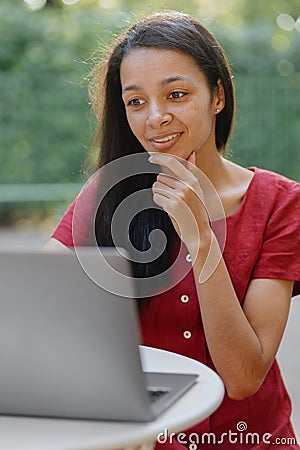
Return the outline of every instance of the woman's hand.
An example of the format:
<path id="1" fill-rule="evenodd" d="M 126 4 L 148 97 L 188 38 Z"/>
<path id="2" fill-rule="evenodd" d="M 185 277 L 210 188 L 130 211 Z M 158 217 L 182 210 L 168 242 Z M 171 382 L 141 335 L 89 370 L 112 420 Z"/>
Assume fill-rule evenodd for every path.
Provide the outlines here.
<path id="1" fill-rule="evenodd" d="M 207 345 L 215 367 L 224 382 L 229 397 L 236 400 L 241 400 L 253 394 L 259 389 L 274 360 L 286 324 L 293 285 L 291 281 L 271 279 L 253 279 L 249 285 L 242 308 L 237 296 L 215 235 L 210 228 L 209 219 L 219 217 L 220 210 L 211 212 L 217 203 L 216 191 L 209 191 L 209 187 L 205 182 L 205 176 L 199 179 L 198 173 L 202 174 L 195 166 L 195 155 L 191 155 L 186 162 L 175 157 L 163 154 L 152 155 L 150 161 L 168 169 L 168 174 L 162 172 L 153 186 L 154 201 L 168 213 L 179 235 L 189 249 L 193 262 L 193 269 L 201 314 Z M 192 254 L 193 242 L 198 233 L 200 239 L 198 255 Z M 206 235 L 208 229 L 210 234 L 211 249 L 206 255 Z"/>
<path id="2" fill-rule="evenodd" d="M 161 166 L 164 170 L 157 176 L 157 180 L 153 185 L 153 199 L 156 204 L 164 209 L 168 214 L 180 239 L 183 241 L 189 250 L 193 259 L 195 259 L 199 250 L 200 242 L 207 242 L 210 246 L 211 231 L 208 213 L 205 204 L 205 197 L 199 182 L 199 177 L 197 177 L 197 171 L 199 171 L 195 165 L 195 153 L 193 152 L 186 161 L 171 155 L 156 153 L 150 156 L 149 161 Z"/>

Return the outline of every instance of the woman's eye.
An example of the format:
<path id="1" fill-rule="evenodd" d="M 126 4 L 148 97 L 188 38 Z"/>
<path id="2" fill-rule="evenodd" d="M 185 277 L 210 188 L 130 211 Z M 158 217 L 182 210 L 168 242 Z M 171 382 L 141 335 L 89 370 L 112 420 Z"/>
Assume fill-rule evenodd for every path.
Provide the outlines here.
<path id="1" fill-rule="evenodd" d="M 133 99 L 128 102 L 128 106 L 138 107 L 142 105 L 144 103 L 146 103 L 144 101 L 138 98 L 135 98 Z"/>
<path id="2" fill-rule="evenodd" d="M 171 93 L 170 96 L 173 99 L 177 99 L 181 98 L 186 95 L 186 93 L 181 91 L 175 91 Z"/>

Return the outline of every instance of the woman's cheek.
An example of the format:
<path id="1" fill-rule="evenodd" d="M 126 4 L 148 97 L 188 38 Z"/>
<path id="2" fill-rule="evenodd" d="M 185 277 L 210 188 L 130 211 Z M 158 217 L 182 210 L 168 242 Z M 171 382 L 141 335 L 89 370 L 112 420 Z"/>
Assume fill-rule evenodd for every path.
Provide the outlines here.
<path id="1" fill-rule="evenodd" d="M 139 141 L 140 140 L 142 127 L 141 124 L 141 118 L 136 117 L 134 116 L 128 115 L 127 117 L 128 123 L 133 133 L 136 137 Z"/>

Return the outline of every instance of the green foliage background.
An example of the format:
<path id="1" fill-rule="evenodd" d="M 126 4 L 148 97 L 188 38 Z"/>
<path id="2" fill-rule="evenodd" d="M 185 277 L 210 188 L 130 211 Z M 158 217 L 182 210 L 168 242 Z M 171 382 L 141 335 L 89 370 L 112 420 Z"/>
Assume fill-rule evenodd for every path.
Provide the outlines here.
<path id="1" fill-rule="evenodd" d="M 66 6 L 59 0 L 38 11 L 31 11 L 22 0 L 0 0 L 0 103 L 0 206 L 1 202 L 1 184 L 22 183 L 69 183 L 82 182 L 84 178 L 81 168 L 92 140 L 93 130 L 93 120 L 90 112 L 85 78 L 92 64 L 91 54 L 95 49 L 105 47 L 116 33 L 127 26 L 132 19 L 163 8 L 154 0 L 150 6 L 144 6 L 136 1 L 115 1 L 110 9 L 99 5 L 99 1 L 83 0 L 72 6 Z M 233 70 L 237 96 L 236 126 L 230 145 L 231 158 L 244 166 L 255 165 L 279 172 L 300 181 L 299 130 L 300 106 L 300 21 L 298 30 L 284 31 L 276 23 L 277 14 L 288 13 L 296 19 L 300 11 L 296 0 L 253 1 L 237 0 L 198 0 L 190 1 L 187 7 L 183 2 L 169 0 L 162 7 L 178 9 L 195 15 L 206 24 L 224 46 Z"/>

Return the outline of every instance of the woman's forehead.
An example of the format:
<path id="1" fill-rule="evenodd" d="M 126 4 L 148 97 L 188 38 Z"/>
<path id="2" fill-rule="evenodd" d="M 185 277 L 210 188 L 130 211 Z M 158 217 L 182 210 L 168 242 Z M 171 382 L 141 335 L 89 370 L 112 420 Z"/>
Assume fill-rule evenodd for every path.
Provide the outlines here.
<path id="1" fill-rule="evenodd" d="M 192 56 L 179 50 L 175 49 L 169 49 L 154 47 L 135 47 L 128 52 L 124 57 L 121 63 L 121 65 L 126 61 L 130 60 L 131 63 L 139 64 L 137 63 L 146 64 L 144 63 L 152 64 L 156 61 L 161 64 L 163 60 L 167 63 L 172 62 L 176 60 L 178 63 L 183 64 L 193 65 L 197 66 L 196 62 Z"/>
<path id="2" fill-rule="evenodd" d="M 146 78 L 163 84 L 165 80 L 169 81 L 174 78 L 174 81 L 182 79 L 182 80 L 191 81 L 196 77 L 203 78 L 203 74 L 193 57 L 177 50 L 173 50 L 156 48 L 147 48 L 143 47 L 131 50 L 123 59 L 120 68 L 120 73 L 122 86 L 124 87 L 124 83 L 131 84 L 136 80 L 145 80 Z"/>

